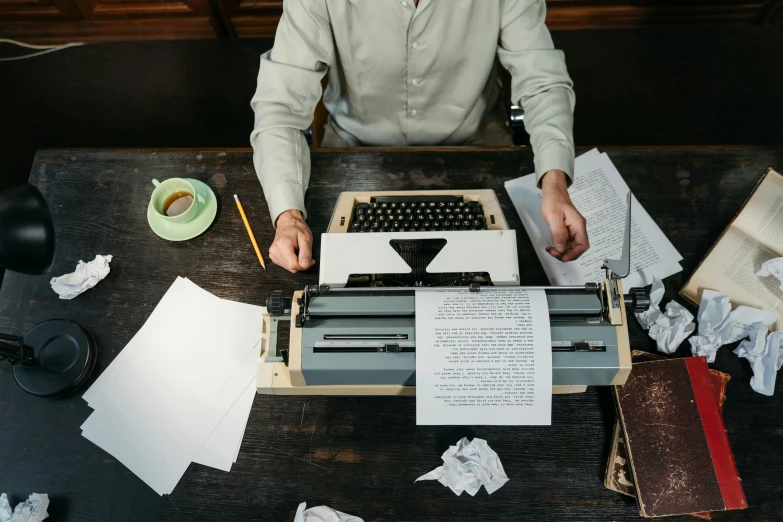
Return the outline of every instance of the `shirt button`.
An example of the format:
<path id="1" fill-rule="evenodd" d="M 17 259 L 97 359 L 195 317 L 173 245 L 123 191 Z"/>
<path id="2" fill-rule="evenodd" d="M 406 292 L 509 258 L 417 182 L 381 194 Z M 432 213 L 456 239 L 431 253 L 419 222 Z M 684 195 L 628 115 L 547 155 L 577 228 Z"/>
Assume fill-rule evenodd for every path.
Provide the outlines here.
<path id="1" fill-rule="evenodd" d="M 407 2 L 403 0 L 401 3 L 402 6 L 404 7 L 408 7 L 408 2 Z"/>
<path id="2" fill-rule="evenodd" d="M 412 109 L 414 110 L 411 110 L 411 114 L 415 116 L 418 112 L 416 109 Z"/>
<path id="3" fill-rule="evenodd" d="M 419 46 L 418 42 L 414 42 L 411 46 L 414 50 L 415 49 Z"/>
<path id="4" fill-rule="evenodd" d="M 413 86 L 418 85 L 419 81 L 418 79 L 412 79 L 411 82 Z"/>

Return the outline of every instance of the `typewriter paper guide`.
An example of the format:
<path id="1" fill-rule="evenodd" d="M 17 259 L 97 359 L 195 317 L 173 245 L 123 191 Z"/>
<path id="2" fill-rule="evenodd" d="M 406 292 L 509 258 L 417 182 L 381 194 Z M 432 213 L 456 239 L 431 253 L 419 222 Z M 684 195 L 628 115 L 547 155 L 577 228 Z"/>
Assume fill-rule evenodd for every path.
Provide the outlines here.
<path id="1" fill-rule="evenodd" d="M 481 230 L 477 231 L 407 232 L 361 234 L 321 234 L 320 284 L 343 288 L 352 274 L 388 274 L 411 273 L 411 268 L 390 245 L 391 240 L 445 239 L 446 245 L 427 267 L 427 273 L 478 272 L 488 272 L 495 286 L 519 285 L 519 273 L 515 232 L 510 230 Z"/>

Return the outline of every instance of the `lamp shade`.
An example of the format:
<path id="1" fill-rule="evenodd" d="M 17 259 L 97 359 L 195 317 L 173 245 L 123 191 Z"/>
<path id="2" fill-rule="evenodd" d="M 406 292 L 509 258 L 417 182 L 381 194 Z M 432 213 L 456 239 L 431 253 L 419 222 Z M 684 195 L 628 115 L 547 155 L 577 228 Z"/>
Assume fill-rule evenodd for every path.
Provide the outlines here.
<path id="1" fill-rule="evenodd" d="M 13 271 L 31 274 L 40 274 L 46 272 L 52 264 L 55 248 L 55 240 L 54 227 L 49 209 L 42 195 L 33 185 L 25 184 L 0 192 L 0 266 Z"/>

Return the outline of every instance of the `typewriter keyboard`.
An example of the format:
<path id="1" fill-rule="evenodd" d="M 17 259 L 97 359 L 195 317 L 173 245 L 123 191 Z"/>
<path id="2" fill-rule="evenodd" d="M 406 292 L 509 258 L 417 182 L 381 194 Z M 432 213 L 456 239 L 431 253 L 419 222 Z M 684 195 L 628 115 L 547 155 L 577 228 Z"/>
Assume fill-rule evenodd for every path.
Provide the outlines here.
<path id="1" fill-rule="evenodd" d="M 464 201 L 462 196 L 436 195 L 425 196 L 387 196 L 373 197 L 370 203 L 358 203 L 354 205 L 352 222 L 348 232 L 391 232 L 481 230 L 486 229 L 486 220 L 480 201 Z"/>

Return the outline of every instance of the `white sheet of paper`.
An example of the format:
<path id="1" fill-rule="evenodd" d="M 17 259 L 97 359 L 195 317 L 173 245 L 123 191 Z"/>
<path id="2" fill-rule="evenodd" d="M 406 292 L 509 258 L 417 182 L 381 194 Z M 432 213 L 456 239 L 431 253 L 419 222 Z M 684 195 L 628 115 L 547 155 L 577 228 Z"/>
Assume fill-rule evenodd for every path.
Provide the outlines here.
<path id="1" fill-rule="evenodd" d="M 249 412 L 249 408 L 233 409 L 239 398 L 253 382 L 257 363 L 262 316 L 260 307 L 221 300 L 185 279 L 177 279 L 143 327 L 84 396 L 90 406 L 96 410 L 82 427 L 84 436 L 113 455 L 160 494 L 170 493 L 187 468 L 229 412 L 234 413 L 222 429 L 230 432 L 230 441 L 226 441 L 227 434 L 219 432 L 215 440 L 228 446 L 219 450 L 220 462 L 215 462 L 220 469 L 229 468 L 236 456 L 238 443 L 244 430 L 244 422 L 236 421 L 239 411 Z M 204 460 L 217 459 L 208 444 Z"/>
<path id="2" fill-rule="evenodd" d="M 484 288 L 479 292 L 445 289 L 416 291 L 416 412 L 418 425 L 551 425 L 552 362 L 548 307 L 544 290 L 498 288 Z"/>
<path id="3" fill-rule="evenodd" d="M 228 472 L 236 461 L 256 392 L 255 381 L 252 380 L 241 395 L 206 441 L 192 461 L 196 463 L 208 466 Z"/>
<path id="4" fill-rule="evenodd" d="M 253 362 L 251 372 L 247 371 L 248 366 L 235 373 L 231 385 L 224 388 L 218 398 L 204 403 L 204 414 L 200 417 L 204 423 L 204 431 L 195 431 L 192 427 L 184 432 L 179 425 L 168 425 L 165 435 L 150 432 L 149 422 L 157 422 L 155 429 L 164 425 L 160 419 L 152 421 L 140 419 L 141 427 L 129 426 L 125 418 L 117 418 L 116 411 L 102 416 L 103 410 L 97 411 L 90 416 L 82 427 L 84 436 L 111 454 L 146 482 L 160 494 L 170 493 L 186 470 L 191 460 L 228 471 L 236 457 L 255 391 L 253 374 L 259 353 L 254 350 L 246 360 Z M 245 391 L 240 399 L 231 405 L 229 397 L 234 395 L 241 382 L 245 382 Z M 155 449 L 169 453 L 163 460 L 152 459 Z M 186 458 L 200 439 L 204 442 L 197 449 L 198 453 Z M 219 423 L 211 433 L 206 433 L 207 440 L 203 441 L 207 426 Z M 220 419 L 220 410 L 229 408 L 228 414 Z M 180 443 L 181 447 L 172 448 L 171 441 Z M 237 419 L 241 411 L 245 420 Z M 153 433 L 161 438 L 155 441 Z M 245 406 L 236 406 L 244 401 Z"/>
<path id="5" fill-rule="evenodd" d="M 181 424 L 169 425 L 163 435 L 150 428 L 150 424 L 154 422 L 157 428 L 165 425 L 160 416 L 153 420 L 138 419 L 142 422 L 139 426 L 127 424 L 127 418 L 118 419 L 116 413 L 101 423 L 101 411 L 94 413 L 83 426 L 85 436 L 113 455 L 152 487 L 160 494 L 170 493 L 186 470 L 191 460 L 228 471 L 237 454 L 252 401 L 253 394 L 244 394 L 246 406 L 236 410 L 238 400 L 232 403 L 231 398 L 236 396 L 238 388 L 245 382 L 245 392 L 249 386 L 252 392 L 258 355 L 258 350 L 253 350 L 247 357 L 248 364 L 235 373 L 230 384 L 224 387 L 216 399 L 203 401 L 200 415 L 191 409 L 191 414 L 203 424 L 195 428 L 191 425 L 183 430 Z M 160 461 L 150 461 L 155 449 L 169 455 Z M 244 420 L 235 420 L 243 409 Z M 211 432 L 209 426 L 215 427 L 215 423 L 220 424 Z M 215 439 L 211 438 L 215 431 L 219 432 Z M 198 441 L 204 442 L 199 450 Z M 228 407 L 229 414 L 222 417 Z M 193 448 L 199 451 L 193 455 Z"/>
<path id="6" fill-rule="evenodd" d="M 133 347 L 134 340 L 147 335 L 147 330 L 164 328 L 166 320 L 170 318 L 182 301 L 190 301 L 190 292 L 194 292 L 193 297 L 198 300 L 202 295 L 194 289 L 195 285 L 186 278 L 177 277 L 155 307 L 145 323 L 106 369 L 99 376 L 82 397 L 92 407 L 92 398 L 101 394 L 102 387 L 111 380 L 112 373 L 123 368 L 126 359 L 130 359 L 137 355 Z M 198 304 L 197 300 L 194 304 Z"/>
<path id="7" fill-rule="evenodd" d="M 198 433 L 204 429 L 206 410 L 202 406 L 204 399 L 219 392 L 214 377 L 220 378 L 220 374 L 211 374 L 211 367 L 223 368 L 226 358 L 214 353 L 218 337 L 217 328 L 220 300 L 186 279 L 175 283 L 165 297 L 170 298 L 165 304 L 158 306 L 142 328 L 121 353 L 106 371 L 107 377 L 97 381 L 85 395 L 89 405 L 101 414 L 86 426 L 97 428 L 97 420 L 103 418 L 110 419 L 108 428 L 121 431 L 136 440 L 153 461 L 175 461 L 173 453 L 193 451 L 192 457 L 207 437 L 194 449 L 191 444 L 177 444 L 171 437 L 183 433 Z M 162 475 L 155 470 L 158 479 Z M 189 457 L 183 468 L 190 463 Z"/>
<path id="8" fill-rule="evenodd" d="M 576 158 L 575 166 L 575 182 L 568 190 L 575 206 L 586 219 L 591 248 L 577 260 L 564 264 L 548 254 L 544 249 L 552 244 L 549 228 L 541 215 L 541 191 L 536 186 L 534 173 L 506 182 L 505 187 L 519 215 L 550 282 L 557 285 L 581 285 L 588 282 L 602 282 L 605 274 L 601 268 L 604 259 L 618 259 L 621 252 L 625 222 L 627 185 L 607 155 L 594 149 Z M 639 287 L 651 284 L 654 274 L 662 279 L 682 270 L 679 263 L 682 257 L 634 196 L 632 202 L 632 215 L 631 274 L 622 282 L 625 288 Z"/>

